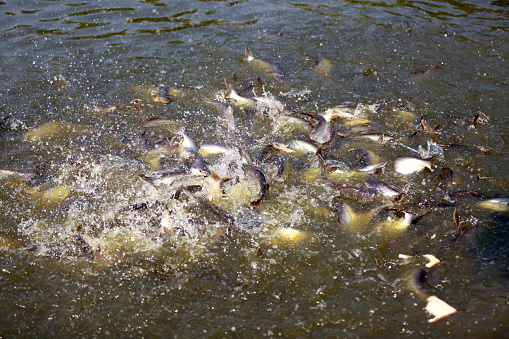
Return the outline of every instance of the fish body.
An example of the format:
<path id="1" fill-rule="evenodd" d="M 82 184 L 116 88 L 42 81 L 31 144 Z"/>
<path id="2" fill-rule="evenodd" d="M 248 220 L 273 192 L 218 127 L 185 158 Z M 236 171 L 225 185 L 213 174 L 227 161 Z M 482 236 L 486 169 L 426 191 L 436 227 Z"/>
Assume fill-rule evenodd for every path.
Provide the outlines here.
<path id="1" fill-rule="evenodd" d="M 417 216 L 405 211 L 400 211 L 403 213 L 403 217 L 397 217 L 389 216 L 384 220 L 380 222 L 375 225 L 375 231 L 382 234 L 389 233 L 389 234 L 400 233 L 404 231 L 411 225 L 413 221 Z"/>
<path id="2" fill-rule="evenodd" d="M 332 124 L 324 119 L 325 118 L 321 117 L 318 123 L 313 128 L 309 135 L 309 137 L 311 140 L 316 142 L 320 144 L 324 144 L 327 143 L 332 140 L 333 136 L 334 136 L 334 132 L 332 128 Z"/>
<path id="3" fill-rule="evenodd" d="M 314 67 L 314 69 L 318 74 L 323 75 L 329 75 L 333 65 L 329 60 L 322 58 L 318 58 Z"/>
<path id="4" fill-rule="evenodd" d="M 224 81 L 227 88 L 227 90 L 224 96 L 225 99 L 229 99 L 233 101 L 239 106 L 242 108 L 255 108 L 256 104 L 257 104 L 257 100 L 252 98 L 244 97 L 238 94 L 233 87 L 233 86 L 225 77 Z"/>
<path id="5" fill-rule="evenodd" d="M 505 213 L 509 213 L 509 196 L 500 196 L 488 199 L 482 201 L 477 203 L 478 206 L 492 211 L 494 212 Z"/>
<path id="6" fill-rule="evenodd" d="M 305 231 L 299 230 L 295 228 L 291 227 L 283 227 L 279 228 L 274 232 L 272 241 L 274 244 L 285 243 L 299 243 L 309 238 L 311 234 Z"/>
<path id="7" fill-rule="evenodd" d="M 23 178 L 30 179 L 34 178 L 36 175 L 36 170 L 34 169 L 16 170 L 0 169 L 0 178 L 8 177 L 11 176 L 15 176 Z"/>
<path id="8" fill-rule="evenodd" d="M 23 135 L 23 139 L 27 141 L 32 141 L 50 138 L 57 138 L 89 133 L 98 131 L 97 129 L 73 123 L 70 123 L 62 121 L 54 121 L 52 122 L 48 122 L 42 123 L 33 127 L 27 132 Z"/>
<path id="9" fill-rule="evenodd" d="M 157 188 L 162 187 L 166 187 L 170 186 L 175 183 L 184 179 L 187 179 L 194 176 L 197 176 L 188 171 L 175 171 L 171 172 L 156 172 L 149 176 L 140 173 L 140 178 L 150 183 Z"/>
<path id="10" fill-rule="evenodd" d="M 246 46 L 245 52 L 245 56 L 243 59 L 243 61 L 253 64 L 255 67 L 261 70 L 265 73 L 270 75 L 274 77 L 280 77 L 284 76 L 284 75 L 279 65 L 275 64 L 271 62 L 255 58 L 252 54 L 249 48 L 249 47 Z"/>
<path id="11" fill-rule="evenodd" d="M 165 129 L 173 133 L 177 133 L 177 131 L 185 127 L 193 125 L 186 121 L 181 120 L 177 119 L 171 119 L 154 117 L 145 120 L 133 128 L 137 129 L 158 128 Z"/>
<path id="12" fill-rule="evenodd" d="M 267 184 L 265 176 L 261 170 L 257 166 L 245 164 L 244 163 L 243 168 L 244 174 L 250 186 L 254 187 L 258 194 L 256 194 L 256 200 L 252 200 L 251 203 L 256 204 L 260 203 L 264 198 L 266 194 L 268 185 Z"/>
<path id="13" fill-rule="evenodd" d="M 236 151 L 234 149 L 214 144 L 202 144 L 198 150 L 198 154 L 204 157 L 221 154 L 232 154 Z"/>
<path id="14" fill-rule="evenodd" d="M 367 140 L 379 143 L 383 143 L 387 141 L 391 141 L 396 139 L 396 137 L 391 136 L 384 133 L 370 133 L 366 134 L 360 134 L 354 137 L 355 139 L 360 140 Z"/>
<path id="15" fill-rule="evenodd" d="M 394 165 L 395 171 L 401 174 L 405 174 L 405 175 L 414 173 L 419 172 L 427 168 L 431 171 L 433 171 L 432 164 L 432 159 L 422 159 L 405 156 L 401 156 L 396 159 Z"/>
<path id="16" fill-rule="evenodd" d="M 281 143 L 273 143 L 273 147 L 288 153 L 309 154 L 309 153 L 316 154 L 320 154 L 320 149 L 317 145 L 310 141 L 304 139 L 298 138 L 294 138 Z"/>
<path id="17" fill-rule="evenodd" d="M 335 119 L 348 120 L 353 120 L 359 117 L 355 115 L 356 109 L 357 108 L 346 105 L 339 105 L 332 108 L 326 110 L 320 114 L 326 121 L 330 122 Z"/>
<path id="18" fill-rule="evenodd" d="M 357 232 L 361 230 L 367 226 L 371 221 L 377 209 L 374 209 L 360 213 L 355 212 L 350 206 L 345 203 L 341 203 L 338 207 L 338 221 L 340 229 L 352 234 Z"/>
<path id="19" fill-rule="evenodd" d="M 368 188 L 372 188 L 375 189 L 379 192 L 384 196 L 392 198 L 395 198 L 404 194 L 400 192 L 395 186 L 385 183 L 376 181 L 377 180 L 372 179 L 368 179 L 365 184 Z"/>

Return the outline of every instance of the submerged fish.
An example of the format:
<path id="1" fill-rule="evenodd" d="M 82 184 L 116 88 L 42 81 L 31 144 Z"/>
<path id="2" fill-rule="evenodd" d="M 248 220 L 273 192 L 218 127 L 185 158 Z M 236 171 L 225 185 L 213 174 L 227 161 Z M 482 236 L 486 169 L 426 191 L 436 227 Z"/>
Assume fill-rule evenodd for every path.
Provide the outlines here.
<path id="1" fill-rule="evenodd" d="M 330 72 L 333 66 L 333 65 L 329 60 L 322 58 L 318 58 L 314 67 L 314 69 L 318 74 L 323 75 L 329 75 Z"/>
<path id="2" fill-rule="evenodd" d="M 337 211 L 338 217 L 339 229 L 346 231 L 352 234 L 357 232 L 361 230 L 367 226 L 372 220 L 374 215 L 378 209 L 371 209 L 367 211 L 360 213 L 354 211 L 350 206 L 345 203 L 340 203 Z"/>
<path id="3" fill-rule="evenodd" d="M 256 67 L 268 74 L 275 77 L 280 77 L 284 76 L 284 75 L 280 67 L 276 64 L 264 60 L 258 59 L 254 57 L 253 56 L 249 48 L 249 47 L 246 46 L 245 52 L 245 56 L 242 60 L 249 63 L 251 63 Z"/>
<path id="4" fill-rule="evenodd" d="M 434 64 L 426 67 L 423 69 L 413 73 L 409 76 L 409 80 L 414 81 L 422 77 L 426 74 L 431 70 L 440 68 L 443 64 L 443 62 L 439 61 Z"/>
<path id="5" fill-rule="evenodd" d="M 495 212 L 504 213 L 508 213 L 509 211 L 509 196 L 505 195 L 501 195 L 493 198 L 487 199 L 477 203 L 478 206 L 492 211 Z"/>
<path id="6" fill-rule="evenodd" d="M 167 130 L 173 133 L 178 133 L 177 131 L 181 130 L 182 128 L 192 126 L 193 124 L 189 122 L 183 120 L 177 119 L 171 119 L 154 117 L 145 120 L 133 128 L 137 129 L 160 128 Z"/>
<path id="7" fill-rule="evenodd" d="M 304 231 L 291 227 L 283 227 L 276 230 L 273 235 L 272 241 L 274 244 L 287 243 L 299 243 L 310 238 L 311 234 L 308 232 Z"/>
<path id="8" fill-rule="evenodd" d="M 23 135 L 23 139 L 27 141 L 31 141 L 49 138 L 58 138 L 82 134 L 90 133 L 98 131 L 98 129 L 85 126 L 73 123 L 69 123 L 64 121 L 54 121 L 52 122 L 48 122 L 42 123 L 33 127 L 27 132 Z"/>
<path id="9" fill-rule="evenodd" d="M 384 143 L 387 141 L 392 141 L 398 139 L 395 137 L 391 136 L 384 133 L 367 133 L 365 134 L 361 134 L 354 136 L 354 139 L 361 140 L 367 140 L 379 143 L 380 144 Z"/>
<path id="10" fill-rule="evenodd" d="M 403 216 L 389 216 L 384 220 L 378 223 L 374 226 L 377 233 L 387 234 L 386 233 L 392 234 L 395 233 L 400 233 L 408 229 L 408 228 L 417 217 L 416 215 L 410 213 L 405 211 L 397 210 Z"/>
<path id="11" fill-rule="evenodd" d="M 434 317 L 428 320 L 428 322 L 432 323 L 456 313 L 457 310 L 439 298 L 433 295 L 430 295 L 422 290 L 422 282 L 424 282 L 428 271 L 423 269 L 419 269 L 416 271 L 412 271 L 406 278 L 408 289 L 417 296 L 426 302 L 426 311 Z M 428 260 L 427 268 L 431 268 L 440 262 L 434 255 L 424 255 Z M 399 254 L 401 258 L 407 259 L 409 256 Z"/>

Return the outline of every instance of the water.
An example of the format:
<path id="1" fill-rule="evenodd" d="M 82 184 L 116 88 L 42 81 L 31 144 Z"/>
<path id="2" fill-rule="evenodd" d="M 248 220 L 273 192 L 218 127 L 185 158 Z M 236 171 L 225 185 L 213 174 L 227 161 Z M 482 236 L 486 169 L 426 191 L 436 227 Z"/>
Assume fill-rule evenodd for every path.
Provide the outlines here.
<path id="1" fill-rule="evenodd" d="M 0 335 L 7 337 L 37 335 L 223 337 L 360 337 L 397 335 L 404 337 L 507 337 L 508 288 L 507 214 L 493 213 L 477 206 L 477 198 L 446 199 L 441 169 L 449 166 L 455 173 L 447 191 L 474 190 L 489 196 L 508 193 L 507 165 L 508 21 L 507 3 L 500 1 L 371 2 L 367 1 L 328 2 L 206 1 L 74 2 L 48 1 L 33 3 L 0 3 L 1 59 L 1 169 L 36 169 L 37 177 L 27 180 L 11 176 L 0 179 L 1 232 Z M 342 137 L 321 149 L 326 160 L 342 159 L 352 168 L 358 159 L 357 147 L 368 149 L 387 165 L 383 176 L 367 175 L 398 186 L 407 196 L 405 203 L 429 201 L 453 202 L 456 206 L 432 211 L 403 233 L 379 233 L 372 222 L 355 232 L 338 230 L 337 211 L 339 203 L 346 203 L 359 213 L 383 206 L 388 199 L 365 203 L 341 195 L 318 176 L 306 177 L 316 157 L 279 154 L 286 164 L 282 177 L 270 181 L 269 193 L 259 207 L 251 208 L 243 186 L 227 184 L 230 200 L 215 196 L 214 203 L 234 218 L 236 225 L 230 234 L 225 234 L 227 223 L 199 202 L 171 199 L 172 189 L 154 188 L 138 176 L 155 171 L 137 158 L 160 136 L 174 136 L 163 128 L 143 133 L 134 127 L 150 117 L 170 118 L 200 145 L 210 143 L 241 147 L 253 158 L 267 145 L 283 138 L 308 136 L 302 129 L 289 127 L 276 129 L 270 120 L 233 108 L 239 135 L 230 137 L 218 126 L 217 117 L 223 114 L 196 93 L 213 100 L 224 88 L 225 77 L 238 89 L 252 83 L 257 96 L 269 92 L 298 113 L 316 113 L 340 104 L 380 105 L 376 111 L 364 110 L 374 131 L 401 137 L 396 143 L 361 142 Z M 435 323 L 429 323 L 424 300 L 408 286 L 408 276 L 423 268 L 427 252 L 443 261 L 429 270 L 423 289 L 452 305 L 459 312 Z M 432 151 L 435 170 L 405 177 L 394 174 L 393 162 L 397 155 L 417 156 L 419 146 Z M 90 131 L 29 141 L 22 138 L 31 126 L 50 121 L 62 121 L 88 127 Z M 219 174 L 243 177 L 240 155 L 210 158 L 209 163 Z M 241 60 L 246 46 L 258 57 L 279 64 L 285 75 L 278 79 Z M 149 89 L 160 84 L 181 87 L 185 92 L 169 105 L 153 102 Z M 455 232 L 454 207 L 469 224 L 466 233 L 448 245 Z M 302 231 L 303 241 L 286 241 L 276 232 L 289 226 Z M 411 125 L 421 114 L 431 126 L 440 125 L 436 136 Z M 162 235 L 157 230 L 166 210 L 175 229 Z M 325 58 L 333 65 L 327 75 L 314 70 L 316 58 Z M 97 261 L 78 239 L 77 234 L 101 250 Z M 177 169 L 186 165 L 179 157 L 167 159 L 162 168 Z M 140 99 L 139 107 L 128 106 L 109 112 L 103 109 L 135 100 Z M 471 126 L 468 121 L 480 110 L 487 123 Z M 351 186 L 364 183 L 366 177 L 334 180 Z M 466 148 L 442 147 L 443 155 L 429 143 L 470 145 Z M 393 106 L 415 113 L 413 119 L 391 110 Z M 399 254 L 417 255 L 410 263 L 398 258 Z M 487 153 L 472 145 L 489 147 Z"/>

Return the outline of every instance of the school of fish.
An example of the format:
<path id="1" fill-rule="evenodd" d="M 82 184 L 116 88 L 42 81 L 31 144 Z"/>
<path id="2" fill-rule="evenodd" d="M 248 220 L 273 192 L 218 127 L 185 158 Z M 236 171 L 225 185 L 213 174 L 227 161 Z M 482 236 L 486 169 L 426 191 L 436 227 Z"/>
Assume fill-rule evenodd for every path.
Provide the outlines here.
<path id="1" fill-rule="evenodd" d="M 401 103 L 384 101 L 374 103 L 340 104 L 318 112 L 299 112 L 298 107 L 290 107 L 271 93 L 259 79 L 257 83 L 239 89 L 234 75 L 212 96 L 203 95 L 196 90 L 161 85 L 152 88 L 132 87 L 143 97 L 109 107 L 90 107 L 100 114 L 111 114 L 123 110 L 144 110 L 144 104 L 170 105 L 181 96 L 190 96 L 210 106 L 217 115 L 217 138 L 213 143 L 201 141 L 200 128 L 191 120 L 172 117 L 155 117 L 141 121 L 127 135 L 84 124 L 61 121 L 47 121 L 24 131 L 19 141 L 43 147 L 82 136 L 97 134 L 109 145 L 128 150 L 123 157 L 113 154 L 96 158 L 91 154 L 76 154 L 57 166 L 52 179 L 37 168 L 0 169 L 2 185 L 16 188 L 21 196 L 41 216 L 23 222 L 19 230 L 34 240 L 32 245 L 65 259 L 83 258 L 97 263 L 114 261 L 123 253 L 148 251 L 169 245 L 187 250 L 191 256 L 207 250 L 207 246 L 243 234 L 258 238 L 252 252 L 255 257 L 264 251 L 264 241 L 276 246 L 288 244 L 295 246 L 314 239 L 313 231 L 300 226 L 308 214 L 331 222 L 334 228 L 348 236 L 355 234 L 376 234 L 382 244 L 399 237 L 429 213 L 448 213 L 457 229 L 448 241 L 451 245 L 466 232 L 480 226 L 470 219 L 461 220 L 456 201 L 469 198 L 479 207 L 495 213 L 509 213 L 509 196 L 503 194 L 489 197 L 479 192 L 455 189 L 455 170 L 448 166 L 443 150 L 469 148 L 481 152 L 490 152 L 487 146 L 440 143 L 441 126 L 433 126 L 420 115 Z M 455 309 L 435 296 L 423 292 L 419 287 L 426 271 L 441 261 L 430 254 L 425 254 L 429 264 L 408 277 L 409 289 L 425 300 L 433 322 L 455 313 Z M 284 73 L 278 65 L 256 58 L 247 47 L 243 60 L 275 81 L 284 81 Z M 489 123 L 489 117 L 478 111 L 467 119 L 452 117 L 464 124 L 467 131 Z M 374 124 L 380 114 L 393 115 L 404 133 L 395 134 L 388 128 Z M 327 76 L 333 66 L 330 61 L 319 58 L 314 69 L 318 75 Z M 413 191 L 425 180 L 439 182 L 440 192 Z M 381 158 L 379 151 L 382 147 L 398 149 L 393 158 Z M 65 216 L 57 223 L 46 215 L 55 209 Z M 61 76 L 56 83 L 62 87 L 72 86 Z M 436 63 L 421 72 L 438 68 L 443 63 Z M 416 140 L 421 146 L 414 148 L 407 145 Z M 402 254 L 404 260 L 419 260 Z M 2 127 L 10 122 L 4 117 Z M 412 80 L 422 73 L 413 73 Z"/>

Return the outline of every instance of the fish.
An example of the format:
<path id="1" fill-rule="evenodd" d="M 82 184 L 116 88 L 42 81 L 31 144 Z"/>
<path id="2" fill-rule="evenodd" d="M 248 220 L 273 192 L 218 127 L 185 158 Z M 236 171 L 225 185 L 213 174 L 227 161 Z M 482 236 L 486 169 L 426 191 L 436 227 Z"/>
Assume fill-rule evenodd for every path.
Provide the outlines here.
<path id="1" fill-rule="evenodd" d="M 121 103 L 113 106 L 105 107 L 94 106 L 94 110 L 100 113 L 111 113 L 118 110 L 128 107 L 132 107 L 136 109 L 139 109 L 142 101 L 139 99 L 135 99 L 127 103 Z"/>
<path id="2" fill-rule="evenodd" d="M 242 108 L 255 108 L 257 104 L 257 100 L 256 99 L 240 96 L 235 90 L 230 82 L 225 78 L 224 77 L 224 81 L 227 88 L 227 90 L 224 95 L 224 99 L 229 99 L 233 101 L 239 106 Z"/>
<path id="3" fill-rule="evenodd" d="M 245 52 L 245 56 L 242 60 L 245 62 L 251 63 L 252 64 L 267 74 L 274 77 L 283 77 L 284 75 L 279 65 L 263 60 L 255 58 L 252 54 L 248 46 L 246 46 Z"/>
<path id="4" fill-rule="evenodd" d="M 194 124 L 188 121 L 179 119 L 171 119 L 155 117 L 147 119 L 142 122 L 134 127 L 134 129 L 162 128 L 169 131 L 173 133 L 178 133 L 178 131 L 186 127 L 194 126 Z"/>
<path id="5" fill-rule="evenodd" d="M 323 75 L 329 75 L 332 68 L 333 68 L 333 64 L 328 60 L 323 58 L 318 58 L 316 61 L 314 68 L 314 69 L 318 74 Z"/>
<path id="6" fill-rule="evenodd" d="M 281 142 L 275 142 L 271 145 L 277 149 L 288 153 L 307 154 L 311 153 L 312 154 L 319 154 L 321 151 L 319 146 L 310 141 L 300 138 L 294 138 Z"/>
<path id="7" fill-rule="evenodd" d="M 277 124 L 281 126 L 289 125 L 293 127 L 294 127 L 294 129 L 302 130 L 308 133 L 312 130 L 313 127 L 311 123 L 307 120 L 301 117 L 294 114 L 290 114 L 286 112 L 285 112 L 278 114 Z"/>
<path id="8" fill-rule="evenodd" d="M 173 138 L 176 138 L 179 143 L 179 153 L 182 158 L 187 159 L 194 157 L 198 152 L 199 149 L 193 139 L 191 138 L 186 134 L 182 131 L 181 131 Z"/>
<path id="9" fill-rule="evenodd" d="M 308 232 L 304 231 L 291 227 L 281 227 L 276 230 L 273 234 L 272 243 L 276 245 L 282 243 L 300 243 L 310 238 L 311 234 Z"/>
<path id="10" fill-rule="evenodd" d="M 374 215 L 378 209 L 371 209 L 362 213 L 358 213 L 353 210 L 348 204 L 344 203 L 340 203 L 337 209 L 338 221 L 339 229 L 347 232 L 351 234 L 358 232 L 367 226 L 372 220 Z"/>
<path id="11" fill-rule="evenodd" d="M 477 205 L 478 206 L 482 208 L 487 209 L 494 212 L 505 213 L 509 213 L 509 196 L 507 195 L 501 195 L 491 198 L 478 202 Z"/>
<path id="12" fill-rule="evenodd" d="M 40 124 L 33 127 L 27 132 L 23 135 L 22 139 L 26 141 L 36 141 L 46 139 L 57 139 L 63 137 L 90 133 L 97 132 L 99 129 L 78 124 L 65 122 L 66 121 L 54 121 L 50 122 L 45 122 Z"/>
<path id="13" fill-rule="evenodd" d="M 28 169 L 0 169 L 0 178 L 2 178 L 12 176 L 16 176 L 21 178 L 30 179 L 34 178 L 36 175 L 36 169 L 32 168 Z"/>
<path id="14" fill-rule="evenodd" d="M 384 234 L 391 234 L 405 232 L 408 228 L 417 217 L 417 216 L 411 213 L 402 210 L 396 209 L 387 209 L 390 210 L 394 210 L 398 214 L 403 216 L 395 216 L 389 215 L 386 219 L 375 224 L 374 228 L 377 233 Z"/>
<path id="15" fill-rule="evenodd" d="M 385 166 L 387 162 L 381 162 L 377 163 L 360 168 L 357 169 L 358 171 L 363 172 L 375 174 L 380 175 L 378 174 L 383 174 Z"/>
<path id="16" fill-rule="evenodd" d="M 422 284 L 425 280 L 427 275 L 427 270 L 423 269 L 419 269 L 407 275 L 406 280 L 408 289 L 422 300 L 426 301 L 425 310 L 434 317 L 427 320 L 432 323 L 454 314 L 458 311 L 457 310 L 436 296 L 429 294 L 422 290 Z M 441 261 L 434 256 L 429 254 L 424 256 L 429 261 L 426 265 L 427 269 L 433 267 Z M 407 260 L 410 256 L 400 254 L 399 257 Z"/>
<path id="17" fill-rule="evenodd" d="M 395 159 L 394 168 L 397 173 L 404 174 L 410 174 L 414 173 L 419 172 L 427 168 L 433 173 L 432 160 L 430 159 L 422 159 L 406 156 L 401 156 Z"/>
<path id="18" fill-rule="evenodd" d="M 226 109 L 223 110 L 223 117 L 218 118 L 219 124 L 225 132 L 234 132 L 236 129 L 235 121 L 232 107 L 229 105 L 227 105 Z"/>
<path id="19" fill-rule="evenodd" d="M 374 201 L 376 197 L 376 190 L 364 187 L 356 187 L 337 183 L 329 180 L 329 182 L 334 189 L 338 192 L 341 197 L 358 201 L 363 202 Z"/>
<path id="20" fill-rule="evenodd" d="M 138 158 L 155 170 L 161 170 L 161 159 L 167 156 L 177 155 L 185 160 L 195 158 L 199 150 L 194 140 L 181 131 L 170 139 L 167 137 L 156 140 L 152 147 L 143 152 Z"/>
<path id="21" fill-rule="evenodd" d="M 331 123 L 327 121 L 322 117 L 321 117 L 318 123 L 314 126 L 309 135 L 309 137 L 311 140 L 316 142 L 320 144 L 324 144 L 330 142 L 332 139 L 334 135 L 334 131 L 333 131 Z"/>
<path id="22" fill-rule="evenodd" d="M 473 197 L 481 199 L 487 199 L 487 197 L 483 194 L 479 192 L 466 190 L 464 190 L 460 191 L 448 192 L 448 196 L 451 198 L 453 198 L 467 196 Z"/>
<path id="23" fill-rule="evenodd" d="M 170 96 L 170 88 L 166 86 L 162 85 L 160 85 L 157 89 L 153 90 L 151 94 L 153 100 L 156 102 L 167 104 L 171 103 L 174 99 Z"/>
<path id="24" fill-rule="evenodd" d="M 28 188 L 27 191 L 32 197 L 38 201 L 43 203 L 48 206 L 51 205 L 55 205 L 60 203 L 67 199 L 71 193 L 71 188 L 67 185 L 64 184 L 60 185 L 53 185 L 48 182 L 37 186 Z"/>
<path id="25" fill-rule="evenodd" d="M 268 186 L 264 173 L 258 167 L 253 165 L 243 164 L 242 168 L 243 168 L 244 173 L 247 180 L 252 186 L 256 187 L 256 189 L 259 193 L 257 196 L 258 200 L 251 201 L 251 204 L 258 205 L 265 197 L 267 192 Z"/>
<path id="26" fill-rule="evenodd" d="M 195 176 L 199 176 L 201 175 L 194 174 L 187 170 L 181 170 L 179 171 L 163 172 L 159 171 L 154 173 L 150 175 L 143 174 L 139 174 L 139 177 L 153 185 L 156 188 L 164 187 L 168 187 L 179 181 L 181 181 Z"/>
<path id="27" fill-rule="evenodd" d="M 467 118 L 467 123 L 472 126 L 476 127 L 478 125 L 486 125 L 489 123 L 489 119 L 487 115 L 480 111 L 478 111 L 472 118 L 468 119 Z"/>
<path id="28" fill-rule="evenodd" d="M 385 143 L 387 141 L 393 141 L 397 139 L 396 137 L 383 133 L 367 133 L 365 134 L 359 134 L 353 137 L 354 139 L 359 140 L 367 140 L 371 141 L 376 142 L 379 144 Z"/>
<path id="29" fill-rule="evenodd" d="M 456 309 L 437 297 L 435 296 L 429 296 L 426 300 L 427 304 L 425 308 L 427 312 L 431 314 L 434 317 L 428 320 L 429 323 L 433 323 L 439 320 L 456 313 L 457 311 Z"/>
<path id="30" fill-rule="evenodd" d="M 320 114 L 327 122 L 331 122 L 334 119 L 353 120 L 359 117 L 356 114 L 356 108 L 351 106 L 345 105 L 339 105 L 328 109 L 321 113 Z"/>
<path id="31" fill-rule="evenodd" d="M 379 192 L 384 196 L 396 199 L 397 198 L 401 199 L 400 198 L 405 195 L 396 187 L 387 183 L 379 182 L 373 179 L 368 179 L 365 183 L 366 187 L 375 189 Z"/>
<path id="32" fill-rule="evenodd" d="M 409 76 L 409 80 L 415 81 L 416 80 L 420 78 L 431 70 L 440 68 L 444 63 L 441 61 L 439 61 L 434 64 L 429 66 L 428 66 L 421 70 L 417 71 L 413 73 Z"/>
<path id="33" fill-rule="evenodd" d="M 458 211 L 455 207 L 453 214 L 454 221 L 457 226 L 457 230 L 453 236 L 449 241 L 448 245 L 452 245 L 458 238 L 464 234 L 469 223 L 465 221 L 460 221 L 460 216 Z"/>
<path id="34" fill-rule="evenodd" d="M 230 155 L 235 153 L 235 149 L 222 146 L 214 144 L 202 144 L 198 150 L 198 154 L 204 157 L 208 157 L 212 155 L 217 155 L 221 154 Z"/>
<path id="35" fill-rule="evenodd" d="M 97 262 L 101 260 L 101 251 L 100 240 L 96 238 L 94 238 L 86 234 L 77 234 L 76 233 L 75 238 L 83 247 L 87 253 L 87 257 L 89 257 L 92 261 Z"/>
<path id="36" fill-rule="evenodd" d="M 424 131 L 428 132 L 426 133 L 434 134 L 438 132 L 439 130 L 439 124 L 437 124 L 433 127 L 431 127 L 422 117 L 421 122 L 421 123 L 423 127 Z"/>

